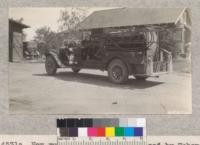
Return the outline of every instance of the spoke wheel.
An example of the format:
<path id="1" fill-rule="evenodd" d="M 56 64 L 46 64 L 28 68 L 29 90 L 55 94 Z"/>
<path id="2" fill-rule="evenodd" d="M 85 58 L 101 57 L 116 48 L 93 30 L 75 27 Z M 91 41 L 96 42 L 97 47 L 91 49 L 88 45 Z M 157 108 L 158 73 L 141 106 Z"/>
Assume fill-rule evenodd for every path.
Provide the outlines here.
<path id="1" fill-rule="evenodd" d="M 112 69 L 112 73 L 113 77 L 117 80 L 119 80 L 123 77 L 123 73 L 122 68 L 118 66 L 114 66 Z"/>
<path id="2" fill-rule="evenodd" d="M 109 79 L 113 82 L 118 84 L 125 83 L 128 79 L 128 69 L 125 63 L 119 59 L 113 59 L 115 60 L 111 61 L 108 67 L 108 73 Z"/>

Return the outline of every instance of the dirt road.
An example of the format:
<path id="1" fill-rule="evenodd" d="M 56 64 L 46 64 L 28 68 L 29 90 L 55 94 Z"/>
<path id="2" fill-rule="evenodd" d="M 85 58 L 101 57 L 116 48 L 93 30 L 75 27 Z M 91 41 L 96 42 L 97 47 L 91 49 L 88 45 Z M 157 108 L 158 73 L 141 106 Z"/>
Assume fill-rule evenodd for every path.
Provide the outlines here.
<path id="1" fill-rule="evenodd" d="M 10 63 L 9 91 L 10 101 L 10 109 L 11 113 L 24 114 L 171 114 L 182 113 L 180 114 L 191 113 L 191 78 L 190 74 L 184 73 L 175 73 L 163 75 L 158 78 L 150 78 L 145 81 L 138 81 L 131 77 L 129 79 L 128 83 L 123 85 L 117 85 L 108 81 L 107 74 L 108 73 L 94 70 L 82 70 L 79 74 L 75 74 L 69 69 L 62 69 L 54 76 L 47 76 L 44 68 L 44 64 L 40 63 Z"/>

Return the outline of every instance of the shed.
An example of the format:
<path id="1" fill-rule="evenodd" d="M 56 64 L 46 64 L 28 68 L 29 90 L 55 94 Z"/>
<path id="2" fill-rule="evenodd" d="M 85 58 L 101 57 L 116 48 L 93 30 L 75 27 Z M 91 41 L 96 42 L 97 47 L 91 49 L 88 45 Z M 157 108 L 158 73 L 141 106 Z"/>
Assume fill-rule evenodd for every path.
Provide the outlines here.
<path id="1" fill-rule="evenodd" d="M 12 19 L 9 19 L 9 60 L 10 62 L 21 61 L 23 58 L 23 30 L 24 28 L 28 28 L 30 27 L 20 22 L 16 21 Z"/>
<path id="2" fill-rule="evenodd" d="M 185 8 L 115 8 L 117 9 L 112 9 L 96 11 L 94 12 L 81 22 L 77 25 L 77 28 L 81 30 L 86 29 L 110 28 L 115 27 L 140 26 L 143 25 L 168 24 L 172 23 L 176 24 L 180 21 L 184 21 L 183 19 L 188 22 L 187 23 L 189 26 L 191 23 L 190 17 L 188 17 L 189 13 L 189 10 Z"/>
<path id="3" fill-rule="evenodd" d="M 119 29 L 131 27 L 147 27 L 158 26 L 161 28 L 165 29 L 165 26 L 173 26 L 172 32 L 176 33 L 174 38 L 180 40 L 178 43 L 178 40 L 176 46 L 174 49 L 178 50 L 179 55 L 180 53 L 184 54 L 189 51 L 190 51 L 191 37 L 191 16 L 190 18 L 191 13 L 189 9 L 185 8 L 117 8 L 113 9 L 103 10 L 93 12 L 92 14 L 87 17 L 81 22 L 76 26 L 76 29 L 81 30 L 97 31 L 98 30 L 103 29 L 105 30 L 111 28 L 119 28 Z"/>

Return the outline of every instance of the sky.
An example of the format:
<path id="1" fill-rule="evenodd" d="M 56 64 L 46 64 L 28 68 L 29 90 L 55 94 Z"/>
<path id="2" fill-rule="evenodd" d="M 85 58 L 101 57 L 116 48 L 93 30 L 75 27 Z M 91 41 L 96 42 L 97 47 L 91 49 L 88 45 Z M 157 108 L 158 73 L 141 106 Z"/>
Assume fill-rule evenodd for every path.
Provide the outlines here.
<path id="1" fill-rule="evenodd" d="M 41 27 L 46 26 L 50 27 L 52 31 L 58 32 L 58 26 L 59 28 L 58 20 L 60 16 L 60 11 L 63 10 L 66 8 L 50 8 L 52 7 L 46 8 L 23 8 L 19 7 L 21 8 L 10 8 L 9 11 L 9 18 L 13 18 L 15 20 L 22 18 L 23 18 L 23 23 L 31 27 L 23 30 L 26 34 L 27 35 L 26 40 L 28 41 L 33 40 L 35 33 L 36 30 Z M 112 8 L 110 7 L 94 7 L 86 8 L 87 7 L 83 8 L 87 10 L 87 15 L 89 15 L 93 12 L 97 10 L 110 9 Z M 69 10 L 72 8 L 68 7 L 67 9 Z"/>

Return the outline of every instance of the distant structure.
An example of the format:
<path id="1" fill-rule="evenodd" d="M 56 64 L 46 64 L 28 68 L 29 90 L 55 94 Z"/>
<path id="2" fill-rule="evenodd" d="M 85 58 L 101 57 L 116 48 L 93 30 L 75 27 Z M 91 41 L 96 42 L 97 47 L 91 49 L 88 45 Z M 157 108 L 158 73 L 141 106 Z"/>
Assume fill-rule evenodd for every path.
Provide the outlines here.
<path id="1" fill-rule="evenodd" d="M 23 29 L 28 28 L 30 27 L 20 22 L 16 21 L 12 19 L 9 19 L 9 62 L 18 62 L 22 60 L 23 58 Z"/>
<path id="2" fill-rule="evenodd" d="M 36 57 L 36 52 L 38 48 L 38 45 L 36 41 L 24 41 L 23 44 L 23 57 L 26 59 L 30 59 L 34 58 L 35 55 Z"/>

